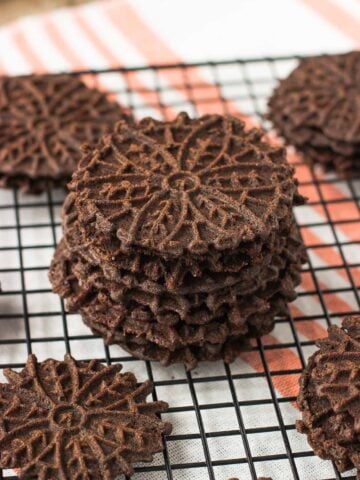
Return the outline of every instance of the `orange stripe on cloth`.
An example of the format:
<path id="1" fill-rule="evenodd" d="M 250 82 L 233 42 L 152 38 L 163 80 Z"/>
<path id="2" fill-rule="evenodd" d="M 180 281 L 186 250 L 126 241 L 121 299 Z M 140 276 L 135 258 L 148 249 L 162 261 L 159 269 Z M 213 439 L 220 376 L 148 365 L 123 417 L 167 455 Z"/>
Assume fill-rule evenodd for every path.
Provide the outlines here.
<path id="1" fill-rule="evenodd" d="M 300 360 L 297 354 L 292 350 L 288 348 L 278 348 L 274 349 L 265 349 L 266 360 L 271 373 L 281 370 L 302 369 Z M 298 391 L 298 386 L 299 374 L 290 374 L 278 375 L 274 374 L 272 377 L 273 386 L 285 397 L 297 396 Z M 295 322 L 295 327 L 297 332 L 310 340 L 316 340 L 327 336 L 327 330 L 315 320 L 305 320 L 303 321 Z M 239 357 L 248 364 L 258 372 L 264 372 L 264 367 L 259 352 L 255 351 L 243 352 Z M 328 308 L 333 311 L 341 312 L 350 308 L 348 304 L 341 299 L 334 295 L 329 303 Z M 266 335 L 263 339 L 264 345 L 282 345 L 274 335 Z M 290 304 L 290 310 L 294 316 L 304 316 L 304 312 L 295 304 Z M 309 278 L 301 283 L 305 290 L 313 291 L 313 285 Z M 320 283 L 320 289 L 325 288 L 324 284 Z M 313 295 L 313 299 L 318 302 L 318 298 Z M 296 407 L 295 402 L 292 403 Z"/>
<path id="2" fill-rule="evenodd" d="M 271 374 L 271 379 L 274 386 L 283 397 L 288 397 L 297 396 L 299 387 L 298 384 L 300 374 L 286 374 L 276 375 L 276 371 L 281 371 L 295 369 L 302 369 L 299 357 L 289 348 L 284 348 L 282 349 L 268 349 L 264 350 L 267 365 Z M 264 372 L 264 366 L 259 352 L 255 350 L 253 351 L 241 353 L 240 358 L 252 367 L 256 371 L 261 373 Z M 275 344 L 280 345 L 280 343 L 276 338 L 269 334 L 267 338 L 273 345 Z"/>
<path id="3" fill-rule="evenodd" d="M 353 311 L 355 309 L 348 302 L 341 298 L 339 294 L 333 293 L 323 293 L 323 297 L 327 307 L 327 310 L 341 314 L 349 311 Z M 319 286 L 322 290 L 326 289 L 326 285 L 321 281 Z M 356 301 L 354 298 L 354 304 Z"/>
<path id="4" fill-rule="evenodd" d="M 300 374 L 288 374 L 276 375 L 276 371 L 281 371 L 295 369 L 301 369 L 302 367 L 299 357 L 294 351 L 288 348 L 281 348 L 278 339 L 272 335 L 268 335 L 263 338 L 264 345 L 279 345 L 280 348 L 263 350 L 267 364 L 272 375 L 272 382 L 275 388 L 285 397 L 297 396 L 299 387 L 298 382 Z M 327 330 L 314 320 L 309 321 L 296 322 L 296 331 L 311 340 L 315 340 L 327 336 Z M 250 365 L 256 372 L 264 372 L 264 366 L 259 352 L 255 351 L 241 353 L 240 358 Z M 349 308 L 348 304 L 333 294 L 328 306 L 330 310 L 339 312 L 347 310 Z M 291 306 L 292 313 L 302 316 L 303 312 L 293 303 Z M 320 284 L 320 288 L 324 288 L 324 285 Z M 310 286 L 305 282 L 306 286 Z M 294 407 L 296 402 L 293 402 Z"/>
<path id="5" fill-rule="evenodd" d="M 273 349 L 265 349 L 266 360 L 271 373 L 275 373 L 280 370 L 282 371 L 302 368 L 300 360 L 297 354 L 289 348 L 281 348 L 281 342 L 273 335 L 266 335 L 263 339 L 264 345 L 279 345 L 279 348 Z M 299 374 L 290 374 L 278 375 L 274 374 L 272 377 L 273 386 L 285 397 L 297 396 L 298 391 L 298 386 Z M 315 320 L 301 321 L 295 323 L 296 331 L 310 340 L 326 337 L 327 333 L 327 329 L 322 326 Z M 256 372 L 264 372 L 264 367 L 259 352 L 256 351 L 244 352 L 239 357 L 250 365 Z M 333 295 L 328 305 L 329 310 L 340 312 L 350 309 L 349 305 L 341 299 Z M 310 291 L 314 289 L 309 277 L 304 276 L 302 286 L 306 290 Z M 297 305 L 291 303 L 290 308 L 293 315 L 303 316 L 304 314 Z M 317 302 L 320 300 L 313 294 L 313 300 Z M 320 284 L 320 288 L 324 288 L 324 285 Z"/>
<path id="6" fill-rule="evenodd" d="M 84 62 L 82 57 L 76 53 L 76 52 L 68 42 L 66 38 L 62 34 L 58 27 L 58 25 L 51 16 L 50 14 L 44 14 L 42 18 L 44 30 L 56 49 L 60 52 L 70 65 L 73 70 L 85 70 L 90 67 Z"/>
<path id="7" fill-rule="evenodd" d="M 341 225 L 341 231 L 349 238 L 351 238 L 351 240 L 356 242 L 360 242 L 360 221 L 358 222 L 350 223 L 345 223 Z"/>
<path id="8" fill-rule="evenodd" d="M 315 320 L 303 320 L 295 322 L 295 327 L 297 332 L 310 340 L 316 340 L 323 337 L 327 336 L 327 329 L 321 325 Z M 294 304 L 290 304 L 290 309 L 293 316 L 303 316 L 303 312 Z"/>
<path id="9" fill-rule="evenodd" d="M 280 371 L 296 369 L 301 369 L 302 367 L 299 357 L 291 348 L 281 348 L 279 340 L 273 335 L 266 335 L 263 339 L 263 345 L 278 345 L 280 348 L 272 349 L 265 349 L 264 353 L 269 370 L 272 374 L 272 382 L 275 388 L 285 397 L 297 396 L 299 387 L 298 382 L 300 374 L 291 374 L 273 375 L 276 371 Z M 295 322 L 296 331 L 311 340 L 315 340 L 327 336 L 327 330 L 314 320 Z M 264 366 L 259 352 L 255 351 L 241 353 L 240 358 L 247 363 L 258 372 L 264 372 Z M 314 288 L 312 282 L 304 276 L 302 285 L 305 289 L 310 291 Z M 291 310 L 294 315 L 303 316 L 304 314 L 297 305 L 291 304 L 290 306 Z M 295 402 L 291 403 L 296 406 Z M 314 297 L 317 302 L 319 300 Z"/>
<path id="10" fill-rule="evenodd" d="M 62 35 L 61 31 L 58 27 L 58 23 L 54 21 L 50 14 L 43 14 L 43 27 L 46 34 L 56 50 L 64 57 L 74 71 L 81 70 L 85 70 L 89 68 L 89 66 L 83 59 L 73 48 L 68 42 L 66 37 Z M 82 78 L 89 87 L 101 86 L 101 82 L 96 83 L 93 75 L 83 75 Z M 105 86 L 103 90 L 107 90 Z"/>
<path id="11" fill-rule="evenodd" d="M 32 68 L 33 72 L 38 73 L 47 73 L 47 68 L 41 59 L 30 46 L 23 32 L 19 28 L 15 27 L 13 31 L 13 35 L 12 37 L 16 46 L 21 53 Z"/>
<path id="12" fill-rule="evenodd" d="M 126 36 L 137 49 L 147 60 L 149 64 L 183 63 L 183 60 L 171 49 L 166 44 L 147 24 L 130 4 L 127 0 L 123 0 L 120 5 L 116 2 L 111 2 L 103 4 L 103 10 L 110 22 Z M 161 70 L 161 74 L 173 88 L 179 91 L 188 100 L 193 101 L 199 114 L 220 113 L 224 113 L 224 105 L 229 113 L 235 113 L 239 116 L 243 117 L 240 113 L 236 105 L 229 101 L 222 101 L 221 96 L 220 89 L 215 85 L 206 81 L 196 68 L 187 68 L 181 71 L 177 68 L 172 69 L 170 68 Z M 204 103 L 199 103 L 200 100 L 205 98 L 210 101 Z M 195 88 L 189 88 L 186 86 L 194 84 L 199 85 Z"/>
<path id="13" fill-rule="evenodd" d="M 112 50 L 103 40 L 101 35 L 93 28 L 82 14 L 80 8 L 74 11 L 73 16 L 78 26 L 91 44 L 93 48 L 97 50 L 102 57 L 108 64 L 111 68 L 121 67 L 123 63 L 120 58 L 118 49 L 115 44 Z M 145 83 L 140 80 L 138 73 L 134 72 L 129 72 L 123 75 L 128 83 L 129 89 L 135 92 L 142 97 L 147 105 L 152 107 L 153 109 L 170 116 L 173 116 L 177 113 L 169 106 L 159 107 L 159 98 L 156 92 L 145 85 Z"/>
<path id="14" fill-rule="evenodd" d="M 276 371 L 283 371 L 302 368 L 300 360 L 297 354 L 292 350 L 288 348 L 277 348 L 275 349 L 266 349 L 264 352 L 269 370 L 272 374 L 272 382 L 275 388 L 280 392 L 282 396 L 287 397 L 297 396 L 299 388 L 298 383 L 300 374 L 288 374 L 276 375 Z M 296 331 L 310 340 L 316 340 L 327 336 L 327 330 L 314 320 L 296 322 Z M 264 372 L 264 366 L 259 352 L 255 351 L 241 353 L 240 358 L 247 363 L 258 372 Z M 272 335 L 268 335 L 263 339 L 265 344 L 277 345 L 281 345 L 277 338 Z M 303 312 L 295 305 L 291 304 L 291 312 L 299 316 L 303 316 Z M 336 299 L 336 304 L 332 304 L 331 307 L 338 308 L 341 312 L 341 308 L 348 305 L 339 305 L 339 299 Z M 293 406 L 296 406 L 295 402 L 292 402 Z"/>
<path id="15" fill-rule="evenodd" d="M 317 244 L 317 245 L 321 244 L 325 246 L 311 250 L 315 254 L 329 266 L 336 266 L 343 265 L 343 261 L 341 256 L 337 248 L 332 247 L 324 245 L 324 241 L 309 228 L 307 227 L 301 227 L 301 233 L 305 244 L 309 246 Z M 354 267 L 351 272 L 353 279 L 356 284 L 360 284 L 360 268 Z M 340 269 L 339 274 L 347 281 L 350 279 L 344 269 Z"/>
<path id="16" fill-rule="evenodd" d="M 327 329 L 315 320 L 303 320 L 295 322 L 296 331 L 310 340 L 316 340 L 327 336 Z M 337 295 L 333 294 L 324 294 L 324 300 L 328 309 L 333 312 L 338 312 L 341 316 L 341 312 L 348 311 L 353 309 L 349 304 Z M 303 273 L 301 286 L 304 290 L 309 292 L 314 291 L 315 287 L 311 275 L 308 273 Z M 304 317 L 304 312 L 293 302 L 289 307 L 291 314 L 295 317 Z M 319 282 L 319 287 L 322 291 L 328 287 L 323 282 Z M 312 295 L 312 299 L 317 302 L 320 302 L 316 295 Z"/>
<path id="17" fill-rule="evenodd" d="M 72 16 L 75 21 L 92 48 L 97 50 L 98 54 L 107 62 L 109 67 L 121 67 L 122 63 L 116 50 L 116 55 L 106 46 L 101 37 L 86 21 L 81 13 L 81 9 L 74 9 Z M 44 26 L 48 35 L 58 49 L 70 63 L 73 69 L 87 70 L 90 66 L 76 53 L 63 35 L 56 22 L 48 14 L 45 18 Z M 142 96 L 147 104 L 152 104 L 154 109 L 159 109 L 157 96 L 154 91 L 147 88 L 146 85 L 139 81 L 135 73 L 129 73 L 129 80 L 133 81 L 129 88 L 132 88 Z M 173 113 L 170 109 L 165 108 L 165 110 L 169 110 Z"/>
<path id="18" fill-rule="evenodd" d="M 302 0 L 303 3 L 318 14 L 322 18 L 343 34 L 350 38 L 358 48 L 360 45 L 360 22 L 358 21 L 331 0 Z"/>
<path id="19" fill-rule="evenodd" d="M 182 59 L 154 32 L 128 1 L 122 0 L 121 3 L 115 2 L 109 2 L 104 4 L 104 11 L 117 28 L 120 28 L 122 33 L 126 35 L 142 54 L 146 57 L 150 64 L 178 63 L 182 63 Z"/>
<path id="20" fill-rule="evenodd" d="M 301 183 L 309 182 L 313 181 L 313 176 L 310 168 L 301 157 L 301 155 L 289 150 L 287 155 L 289 162 L 295 164 L 296 175 L 300 182 L 300 192 L 302 192 Z M 316 189 L 316 193 L 319 197 L 318 189 L 320 191 L 325 203 L 327 200 L 336 199 L 341 200 L 349 198 L 343 192 L 332 183 L 328 183 L 325 181 L 315 187 Z M 348 240 L 359 241 L 359 234 L 360 226 L 356 224 L 352 227 L 348 225 L 343 225 L 339 224 L 335 225 L 335 229 L 347 236 Z M 352 217 L 354 219 L 360 219 L 359 207 L 356 202 L 349 199 L 349 204 L 351 205 Z M 324 218 L 328 218 L 322 205 L 313 205 L 310 207 Z M 331 215 L 331 209 L 335 208 L 328 203 L 326 207 L 329 215 Z M 319 180 L 325 180 L 325 176 L 318 172 L 316 175 Z M 340 214 L 348 215 L 347 210 L 343 210 L 341 204 L 335 205 L 344 211 Z M 272 142 L 277 142 L 276 137 L 271 137 Z M 323 243 L 321 240 L 316 243 Z M 306 195 L 305 188 L 303 194 Z M 303 162 L 300 164 L 297 162 Z"/>
<path id="21" fill-rule="evenodd" d="M 352 305 L 351 305 L 340 296 L 340 294 L 332 293 L 322 293 L 322 296 L 328 310 L 334 313 L 340 313 L 354 310 Z M 314 291 L 314 285 L 312 280 L 309 275 L 302 275 L 302 279 L 301 286 L 304 290 L 310 292 Z M 319 289 L 322 291 L 326 290 L 329 287 L 322 281 L 318 281 Z M 312 295 L 312 298 L 317 302 L 319 302 L 319 299 L 317 295 Z M 348 282 L 349 280 L 347 274 L 345 278 Z"/>

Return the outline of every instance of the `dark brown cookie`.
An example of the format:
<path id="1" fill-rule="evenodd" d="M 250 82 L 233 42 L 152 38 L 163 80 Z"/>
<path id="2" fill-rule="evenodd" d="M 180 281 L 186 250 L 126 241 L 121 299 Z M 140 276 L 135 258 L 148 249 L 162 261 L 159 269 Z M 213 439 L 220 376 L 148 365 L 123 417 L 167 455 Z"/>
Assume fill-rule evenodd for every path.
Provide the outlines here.
<path id="1" fill-rule="evenodd" d="M 346 54 L 334 55 L 326 55 L 308 58 L 301 60 L 299 65 L 275 90 L 269 102 L 269 116 L 275 127 L 288 143 L 294 145 L 308 158 L 314 162 L 322 164 L 326 168 L 333 168 L 344 176 L 360 173 L 360 90 L 359 86 L 360 72 L 360 52 L 355 51 Z"/>
<path id="2" fill-rule="evenodd" d="M 58 248 L 50 272 L 50 277 L 54 290 L 67 300 L 68 309 L 81 312 L 85 322 L 94 332 L 103 336 L 107 343 L 128 344 L 128 348 L 139 352 L 140 340 L 143 339 L 147 353 L 142 353 L 141 358 L 159 359 L 168 362 L 192 359 L 191 367 L 195 366 L 193 358 L 203 359 L 199 346 L 206 351 L 208 344 L 212 352 L 217 348 L 218 355 L 222 355 L 221 345 L 227 344 L 231 339 L 232 351 L 236 339 L 240 346 L 246 344 L 248 337 L 257 337 L 269 332 L 273 327 L 275 316 L 287 314 L 286 302 L 294 299 L 294 286 L 299 283 L 300 261 L 298 257 L 303 250 L 297 245 L 293 253 L 289 252 L 284 261 L 279 260 L 279 266 L 274 266 L 274 272 L 270 269 L 269 276 L 263 279 L 263 288 L 259 285 L 248 294 L 234 287 L 209 294 L 184 296 L 167 294 L 157 295 L 124 288 L 117 294 L 115 283 L 104 281 L 100 269 L 88 268 L 81 259 L 68 256 L 63 243 Z"/>
<path id="3" fill-rule="evenodd" d="M 91 480 L 112 480 L 120 474 L 133 475 L 133 463 L 140 461 L 151 461 L 154 453 L 163 451 L 162 435 L 171 433 L 171 424 L 160 421 L 158 414 L 168 409 L 165 402 L 145 402 L 152 389 L 150 381 L 139 385 L 132 373 L 120 373 L 121 365 L 104 366 L 96 360 L 76 362 L 69 354 L 61 362 L 51 359 L 38 363 L 35 356 L 31 354 L 25 367 L 20 373 L 10 370 L 4 370 L 9 384 L 0 384 L 0 467 L 19 469 L 19 478 L 23 480 L 38 478 L 44 480 L 85 478 Z"/>
<path id="4" fill-rule="evenodd" d="M 85 324 L 89 326 L 94 333 L 103 336 L 107 344 L 117 344 L 138 358 L 159 362 L 165 366 L 175 363 L 183 363 L 189 370 L 195 368 L 200 361 L 213 361 L 222 360 L 228 363 L 235 361 L 241 351 L 248 349 L 250 345 L 249 340 L 253 335 L 247 334 L 231 335 L 231 328 L 228 323 L 214 322 L 206 327 L 182 325 L 180 329 L 176 331 L 176 347 L 169 348 L 163 344 L 167 345 L 168 336 L 173 335 L 174 329 L 169 332 L 166 326 L 158 325 L 155 334 L 151 335 L 151 324 L 141 325 L 140 319 L 133 329 L 131 326 L 137 322 L 130 319 L 124 328 L 117 328 L 115 322 L 111 325 L 108 312 L 95 309 L 95 315 L 88 316 L 86 312 L 90 309 L 84 308 L 82 312 L 82 317 Z M 242 330 L 257 332 L 254 336 L 259 337 L 268 333 L 273 329 L 275 316 L 284 317 L 287 311 L 285 301 L 279 300 L 277 304 L 268 308 L 265 314 L 257 313 L 247 320 Z M 148 340 L 150 336 L 154 341 Z M 113 330 L 108 329 L 110 325 Z"/>
<path id="5" fill-rule="evenodd" d="M 152 286 L 148 281 L 138 285 L 128 273 L 119 281 L 105 279 L 101 267 L 89 265 L 82 257 L 73 255 L 69 253 L 64 242 L 61 242 L 55 254 L 50 270 L 50 278 L 54 291 L 64 297 L 69 297 L 67 303 L 69 310 L 75 311 L 94 294 L 102 293 L 113 303 L 120 303 L 128 308 L 136 306 L 145 308 L 162 323 L 161 317 L 168 314 L 178 321 L 183 321 L 188 324 L 203 324 L 215 317 L 222 316 L 225 305 L 228 315 L 239 310 L 239 303 L 243 304 L 242 299 L 253 296 L 266 289 L 269 296 L 276 292 L 275 288 L 269 291 L 269 284 L 279 284 L 286 273 L 291 273 L 294 285 L 299 282 L 299 275 L 303 253 L 303 245 L 296 239 L 289 239 L 288 243 L 281 253 L 273 257 L 269 265 L 265 265 L 260 273 L 253 278 L 246 278 L 240 277 L 240 281 L 224 288 L 219 288 L 214 291 L 194 292 L 179 294 Z M 72 284 L 74 275 L 81 286 L 81 295 L 72 292 Z M 288 299 L 294 298 L 294 291 L 288 288 Z"/>
<path id="6" fill-rule="evenodd" d="M 156 292 L 169 291 L 180 294 L 199 292 L 211 292 L 240 282 L 244 278 L 248 279 L 258 277 L 264 268 L 269 265 L 273 256 L 282 252 L 289 236 L 293 235 L 294 223 L 292 217 L 282 222 L 277 232 L 272 232 L 266 244 L 258 242 L 248 242 L 241 244 L 238 248 L 224 252 L 218 252 L 200 257 L 163 258 L 162 256 L 151 254 L 140 249 L 134 249 L 126 254 L 122 252 L 111 237 L 99 239 L 95 227 L 85 232 L 79 222 L 74 199 L 75 194 L 71 192 L 65 202 L 63 219 L 64 229 L 64 239 L 68 250 L 77 255 L 82 256 L 90 265 L 101 265 L 105 278 L 116 283 L 128 278 L 144 289 Z"/>
<path id="7" fill-rule="evenodd" d="M 109 101 L 106 95 L 95 89 L 89 89 L 78 77 L 67 75 L 34 75 L 17 77 L 0 77 L 0 186 L 16 187 L 28 192 L 38 193 L 49 187 L 66 185 L 81 156 L 80 146 L 84 143 L 96 143 L 102 135 L 111 130 L 113 126 L 124 114 L 123 109 L 115 102 Z"/>
<path id="8" fill-rule="evenodd" d="M 181 319 L 185 321 L 189 315 L 189 324 L 192 316 L 195 324 L 196 314 L 188 315 L 191 309 L 196 309 L 204 305 L 214 314 L 223 302 L 236 305 L 241 298 L 259 292 L 269 284 L 279 280 L 284 272 L 291 272 L 299 281 L 299 274 L 303 258 L 304 250 L 302 245 L 297 238 L 290 238 L 281 253 L 274 255 L 269 263 L 255 277 L 245 278 L 240 275 L 238 282 L 226 287 L 211 291 L 197 292 L 189 292 L 182 294 L 158 288 L 156 284 L 151 286 L 150 282 L 136 283 L 129 272 L 117 281 L 105 279 L 101 267 L 91 265 L 83 258 L 68 251 L 65 243 L 61 242 L 55 254 L 50 270 L 50 279 L 56 292 L 62 295 L 66 285 L 71 283 L 71 279 L 75 274 L 83 291 L 105 292 L 114 303 L 123 302 L 127 299 L 142 305 L 147 305 L 156 316 L 168 309 L 178 313 Z M 62 272 L 70 271 L 69 281 L 64 280 L 68 275 Z M 72 310 L 72 301 L 68 306 Z"/>
<path id="9" fill-rule="evenodd" d="M 298 431 L 307 435 L 308 440 L 316 455 L 322 458 L 333 460 L 341 472 L 355 467 L 358 471 L 358 479 L 360 476 L 360 316 L 346 318 L 343 322 L 342 328 L 331 326 L 328 332 L 328 337 L 318 341 L 319 350 L 311 356 L 300 380 L 300 393 L 298 399 L 298 404 L 302 414 L 302 421 L 297 422 Z"/>
<path id="10" fill-rule="evenodd" d="M 123 304 L 114 304 L 105 299 L 97 299 L 83 306 L 80 310 L 87 324 L 103 336 L 107 343 L 121 343 L 123 334 L 135 335 L 169 350 L 174 350 L 186 346 L 200 346 L 207 342 L 215 344 L 223 344 L 229 336 L 241 338 L 258 337 L 272 330 L 275 316 L 287 314 L 286 302 L 282 296 L 281 287 L 277 287 L 278 292 L 270 297 L 254 296 L 245 297 L 237 306 L 238 310 L 226 308 L 226 304 L 223 305 L 222 312 L 215 316 L 210 314 L 205 308 L 195 312 L 196 318 L 192 319 L 192 323 L 187 323 L 179 320 L 179 316 L 172 312 L 165 312 L 156 316 L 145 306 L 135 305 L 128 308 Z M 265 296 L 265 292 L 260 292 Z"/>
<path id="11" fill-rule="evenodd" d="M 84 225 L 94 223 L 99 236 L 107 239 L 110 234 L 125 254 L 133 247 L 145 249 L 163 256 L 204 255 L 212 250 L 219 251 L 234 249 L 243 242 L 258 241 L 262 244 L 278 226 L 281 219 L 288 216 L 297 194 L 297 184 L 293 177 L 293 168 L 286 162 L 285 150 L 272 147 L 262 139 L 262 133 L 258 130 L 245 131 L 245 123 L 233 117 L 214 115 L 193 119 L 182 113 L 172 122 L 161 122 L 151 119 L 144 119 L 136 128 L 130 127 L 124 122 L 119 122 L 116 132 L 103 138 L 100 147 L 89 151 L 83 158 L 69 188 L 74 191 L 80 223 Z"/>

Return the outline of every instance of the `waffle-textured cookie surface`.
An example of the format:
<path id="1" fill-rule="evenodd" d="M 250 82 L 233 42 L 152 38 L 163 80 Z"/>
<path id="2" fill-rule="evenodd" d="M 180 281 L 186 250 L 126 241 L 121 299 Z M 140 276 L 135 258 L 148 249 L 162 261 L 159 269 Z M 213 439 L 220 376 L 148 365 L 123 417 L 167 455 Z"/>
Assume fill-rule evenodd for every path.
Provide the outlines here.
<path id="1" fill-rule="evenodd" d="M 190 368 L 194 368 L 199 360 L 222 359 L 229 362 L 236 358 L 225 347 L 230 344 L 232 352 L 237 352 L 245 347 L 249 338 L 264 335 L 272 329 L 276 315 L 285 315 L 287 311 L 286 302 L 295 298 L 294 288 L 300 281 L 299 271 L 303 255 L 303 246 L 295 234 L 282 253 L 274 258 L 268 268 L 264 268 L 260 276 L 211 293 L 195 293 L 191 295 L 180 295 L 169 292 L 145 291 L 130 284 L 125 285 L 104 279 L 99 267 L 90 266 L 80 257 L 73 256 L 67 250 L 64 242 L 60 243 L 53 260 L 50 271 L 50 278 L 54 291 L 66 299 L 67 308 L 71 311 L 79 311 L 87 325 L 96 333 L 102 335 L 107 343 L 117 343 L 144 358 L 161 361 L 165 364 L 182 361 Z"/>
<path id="2" fill-rule="evenodd" d="M 133 472 L 132 463 L 140 461 L 151 461 L 154 453 L 163 450 L 162 434 L 171 432 L 171 425 L 160 421 L 157 415 L 166 410 L 167 404 L 163 402 L 145 402 L 152 389 L 150 381 L 139 385 L 132 373 L 120 373 L 121 365 L 104 366 L 96 360 L 86 361 L 76 361 L 69 355 L 65 356 L 64 361 L 48 360 L 38 363 L 35 356 L 31 354 L 25 367 L 20 373 L 10 370 L 4 370 L 9 383 L 0 385 L 0 468 L 18 468 L 20 479 L 63 480 L 114 480 L 121 472 L 130 476 Z"/>
<path id="3" fill-rule="evenodd" d="M 309 442 L 316 454 L 322 458 L 333 460 L 341 472 L 355 467 L 358 471 L 358 478 L 360 478 L 360 316 L 346 318 L 343 322 L 342 328 L 335 326 L 329 327 L 328 337 L 318 342 L 319 349 L 310 359 L 300 381 L 300 393 L 298 399 L 298 404 L 302 413 L 302 421 L 297 421 L 297 429 L 301 432 L 306 434 Z"/>
<path id="4" fill-rule="evenodd" d="M 146 290 L 151 290 L 156 292 L 167 291 L 180 294 L 214 291 L 238 283 L 243 279 L 252 279 L 259 276 L 264 268 L 268 266 L 272 256 L 281 252 L 294 228 L 294 222 L 291 214 L 280 221 L 277 229 L 269 234 L 266 242 L 255 241 L 241 243 L 237 248 L 224 251 L 213 251 L 203 255 L 184 255 L 180 257 L 165 256 L 146 251 L 140 248 L 134 248 L 127 252 L 123 252 L 116 239 L 109 234 L 107 236 L 99 235 L 95 222 L 86 222 L 85 227 L 79 220 L 79 215 L 76 206 L 76 192 L 71 192 L 64 203 L 63 214 L 64 239 L 67 249 L 75 255 L 83 257 L 90 265 L 101 266 L 105 278 L 113 282 L 123 282 L 129 280 L 136 283 Z"/>
<path id="5" fill-rule="evenodd" d="M 121 107 L 115 102 L 109 101 L 105 94 L 96 89 L 88 88 L 78 77 L 67 75 L 34 75 L 17 77 L 0 77 L 0 185 L 21 188 L 26 191 L 39 192 L 49 186 L 65 184 L 69 179 L 81 156 L 80 146 L 84 143 L 96 143 L 102 135 L 109 131 L 124 113 Z"/>
<path id="6" fill-rule="evenodd" d="M 346 54 L 332 55 L 326 55 L 302 59 L 299 65 L 286 79 L 281 81 L 279 86 L 274 92 L 269 102 L 269 116 L 281 135 L 291 144 L 296 146 L 308 158 L 314 162 L 320 163 L 329 168 L 334 168 L 345 176 L 353 173 L 359 174 L 360 166 L 360 52 L 355 51 Z"/>
<path id="7" fill-rule="evenodd" d="M 80 312 L 85 323 L 97 334 L 102 335 L 107 343 L 117 343 L 138 357 L 161 361 L 164 365 L 181 362 L 191 369 L 201 360 L 224 360 L 231 363 L 251 338 L 267 334 L 272 328 L 277 315 L 287 315 L 287 302 L 296 298 L 294 289 L 300 280 L 300 268 L 304 258 L 304 249 L 294 221 L 292 207 L 303 200 L 298 193 L 294 171 L 287 161 L 284 149 L 274 148 L 266 142 L 260 130 L 246 131 L 243 122 L 231 116 L 208 115 L 192 120 L 183 112 L 172 121 L 161 122 L 148 118 L 139 123 L 119 121 L 112 133 L 104 136 L 96 146 L 87 148 L 73 176 L 63 210 L 64 238 L 56 251 L 50 270 L 50 278 L 54 291 L 66 299 L 67 309 Z"/>
<path id="8" fill-rule="evenodd" d="M 120 121 L 116 132 L 103 138 L 102 146 L 86 154 L 73 178 L 71 189 L 77 196 L 79 218 L 82 223 L 97 222 L 95 227 L 99 236 L 114 235 L 123 251 L 127 252 L 132 246 L 178 257 L 185 253 L 204 255 L 212 249 L 218 250 L 235 249 L 242 241 L 264 241 L 288 210 L 297 194 L 292 167 L 287 163 L 284 150 L 272 147 L 262 140 L 262 133 L 258 130 L 246 131 L 244 123 L 234 117 L 213 115 L 192 119 L 182 112 L 174 121 L 162 122 L 145 118 L 135 129 Z"/>

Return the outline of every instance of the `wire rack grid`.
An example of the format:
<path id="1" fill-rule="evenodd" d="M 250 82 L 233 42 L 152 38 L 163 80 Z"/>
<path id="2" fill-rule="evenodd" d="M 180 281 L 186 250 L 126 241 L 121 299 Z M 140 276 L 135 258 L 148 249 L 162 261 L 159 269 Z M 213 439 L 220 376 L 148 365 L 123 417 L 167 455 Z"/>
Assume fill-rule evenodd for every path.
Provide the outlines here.
<path id="1" fill-rule="evenodd" d="M 360 183 L 354 180 L 345 181 L 309 167 L 292 154 L 300 183 L 301 192 L 309 198 L 308 205 L 296 208 L 295 215 L 308 252 L 308 262 L 303 269 L 303 279 L 298 298 L 291 308 L 288 318 L 278 319 L 271 335 L 254 342 L 253 349 L 231 365 L 221 363 L 203 364 L 190 373 L 181 366 L 163 368 L 156 364 L 135 359 L 118 347 L 104 345 L 101 339 L 90 334 L 77 315 L 67 313 L 61 300 L 51 292 L 47 272 L 54 249 L 62 234 L 60 212 L 64 194 L 60 191 L 50 191 L 40 196 L 24 195 L 16 191 L 0 191 L 0 280 L 4 289 L 0 296 L 0 380 L 4 368 L 22 368 L 28 353 L 35 353 L 40 360 L 49 357 L 60 358 L 67 351 L 79 359 L 98 358 L 106 363 L 121 362 L 142 381 L 148 378 L 155 383 L 153 398 L 168 400 L 171 409 L 163 416 L 174 425 L 173 434 L 167 438 L 164 453 L 156 456 L 155 462 L 137 466 L 134 479 L 178 480 L 193 479 L 225 480 L 234 477 L 244 480 L 265 476 L 278 480 L 310 480 L 355 478 L 353 472 L 341 475 L 332 463 L 323 461 L 314 456 L 304 437 L 296 433 L 294 422 L 299 415 L 295 407 L 298 379 L 308 357 L 315 349 L 315 338 L 325 335 L 326 329 L 331 323 L 339 323 L 342 316 L 359 312 L 360 258 Z M 149 115 L 160 118 L 173 116 L 177 111 L 186 111 L 193 116 L 208 112 L 241 114 L 268 128 L 263 116 L 267 100 L 278 78 L 286 75 L 298 63 L 299 57 L 282 57 L 133 68 L 78 72 L 88 82 L 107 90 L 139 117 Z M 0 479 L 15 479 L 14 472 L 0 470 Z"/>

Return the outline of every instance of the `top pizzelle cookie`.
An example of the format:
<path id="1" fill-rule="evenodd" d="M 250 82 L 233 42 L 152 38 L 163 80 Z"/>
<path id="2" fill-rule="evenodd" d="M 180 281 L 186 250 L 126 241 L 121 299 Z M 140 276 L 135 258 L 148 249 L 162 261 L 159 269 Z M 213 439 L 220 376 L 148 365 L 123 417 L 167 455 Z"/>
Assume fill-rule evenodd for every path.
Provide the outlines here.
<path id="1" fill-rule="evenodd" d="M 244 123 L 234 117 L 213 115 L 192 119 L 182 112 L 174 121 L 162 122 L 148 118 L 133 126 L 120 121 L 113 134 L 105 136 L 96 149 L 88 149 L 73 177 L 70 189 L 76 193 L 80 222 L 96 222 L 98 232 L 115 234 L 124 251 L 135 246 L 160 253 L 169 253 L 178 256 L 187 251 L 193 254 L 204 254 L 211 248 L 222 250 L 236 248 L 241 242 L 267 238 L 271 230 L 278 227 L 279 219 L 288 214 L 294 199 L 298 195 L 292 167 L 287 163 L 284 150 L 272 147 L 262 140 L 262 132 L 258 130 L 246 131 Z"/>
<path id="2" fill-rule="evenodd" d="M 0 174 L 11 176 L 23 176 L 34 179 L 45 178 L 58 179 L 70 176 L 81 156 L 80 147 L 84 142 L 91 143 L 98 141 L 124 113 L 121 107 L 115 102 L 109 101 L 106 95 L 98 90 L 89 88 L 75 76 L 67 75 L 32 75 L 16 77 L 0 77 Z"/>
<path id="3" fill-rule="evenodd" d="M 360 117 L 359 113 L 360 95 L 360 52 L 354 52 L 345 54 L 320 56 L 303 59 L 295 70 L 285 79 L 280 84 L 269 101 L 270 117 L 279 128 L 288 136 L 290 141 L 295 143 L 302 142 L 315 138 L 320 145 L 323 140 L 328 147 L 328 141 L 339 142 L 339 148 L 343 147 L 342 143 L 360 144 Z"/>

